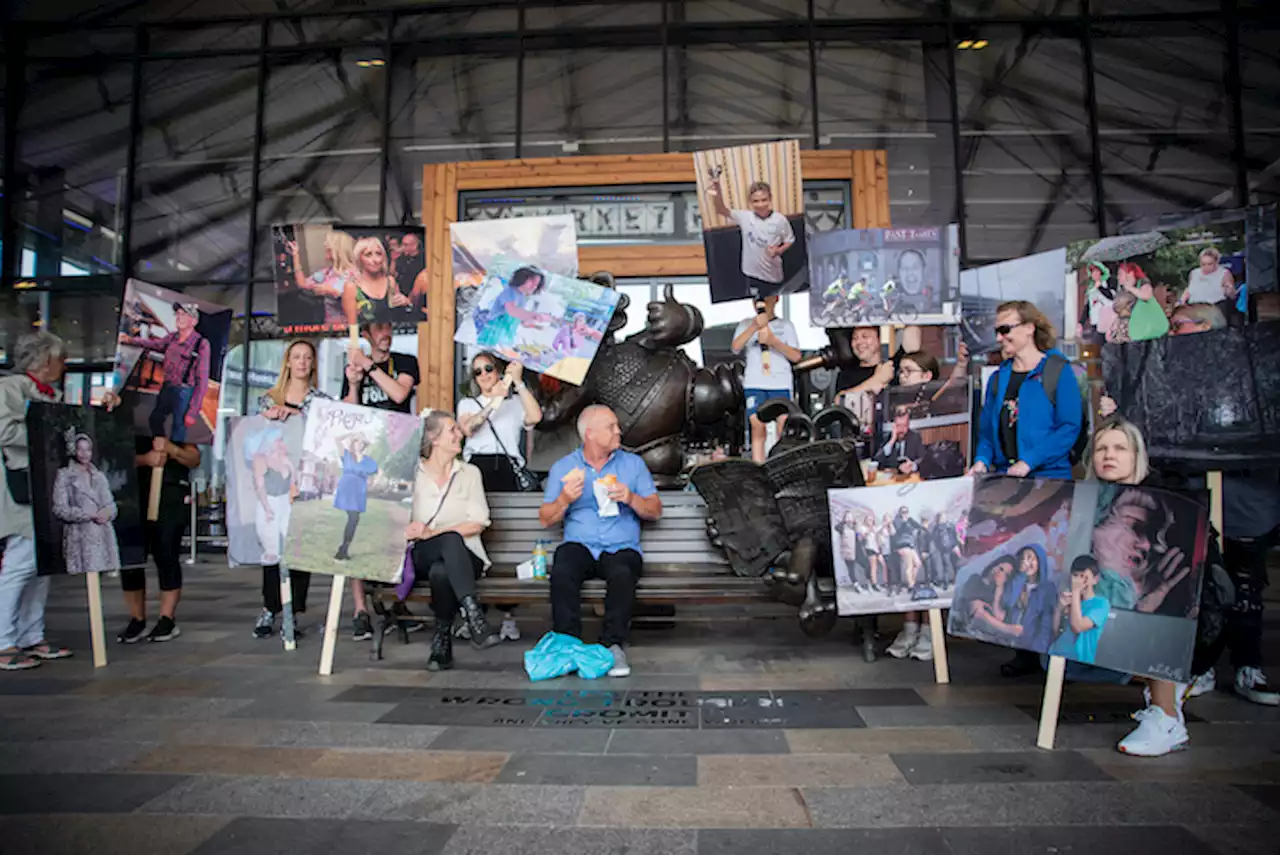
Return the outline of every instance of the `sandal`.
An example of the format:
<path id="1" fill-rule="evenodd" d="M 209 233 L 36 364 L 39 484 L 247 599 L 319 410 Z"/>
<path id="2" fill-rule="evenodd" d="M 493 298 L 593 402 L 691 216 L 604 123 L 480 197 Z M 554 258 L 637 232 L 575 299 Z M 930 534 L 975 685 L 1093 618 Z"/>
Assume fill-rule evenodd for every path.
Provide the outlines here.
<path id="1" fill-rule="evenodd" d="M 39 660 L 55 660 L 73 657 L 73 653 L 69 648 L 54 647 L 47 640 L 23 649 L 24 653 Z"/>
<path id="2" fill-rule="evenodd" d="M 21 651 L 15 649 L 0 653 L 0 671 L 15 671 L 32 669 L 40 666 L 41 661 Z"/>

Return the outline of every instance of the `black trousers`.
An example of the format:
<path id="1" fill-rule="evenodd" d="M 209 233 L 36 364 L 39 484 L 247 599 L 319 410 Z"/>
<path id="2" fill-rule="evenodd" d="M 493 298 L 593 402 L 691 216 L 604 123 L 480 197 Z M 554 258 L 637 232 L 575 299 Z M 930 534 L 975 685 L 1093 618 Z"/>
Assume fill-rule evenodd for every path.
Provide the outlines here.
<path id="1" fill-rule="evenodd" d="M 158 521 L 144 523 L 148 550 L 155 562 L 161 591 L 181 590 L 183 583 L 181 555 L 182 551 L 182 538 L 189 526 L 189 507 L 186 503 L 189 487 L 177 484 L 167 484 L 162 487 Z M 144 591 L 146 587 L 145 568 L 121 569 L 120 576 L 122 590 L 128 592 Z"/>
<path id="2" fill-rule="evenodd" d="M 432 597 L 432 612 L 440 623 L 452 623 L 462 598 L 476 595 L 476 582 L 483 570 L 483 562 L 468 549 L 462 537 L 456 532 L 450 531 L 415 543 L 411 554 L 417 581 L 426 580 L 430 586 Z"/>
<path id="3" fill-rule="evenodd" d="M 471 457 L 469 462 L 480 470 L 485 493 L 502 492 L 519 492 L 519 487 L 511 461 L 506 455 L 498 454 L 476 454 Z"/>
<path id="4" fill-rule="evenodd" d="M 280 565 L 263 565 L 263 584 L 262 591 L 264 607 L 276 615 L 282 611 Z M 295 613 L 305 612 L 307 597 L 311 581 L 311 573 L 295 569 L 289 569 L 292 608 Z"/>
<path id="5" fill-rule="evenodd" d="M 606 582 L 605 614 L 598 642 L 604 646 L 623 645 L 628 639 L 637 583 L 642 571 L 643 559 L 640 553 L 631 549 L 601 553 L 599 560 L 593 557 L 590 550 L 580 543 L 564 542 L 555 552 L 550 582 L 554 632 L 582 638 L 581 592 L 584 582 L 590 578 L 600 578 Z"/>
<path id="6" fill-rule="evenodd" d="M 1262 668 L 1262 631 L 1263 591 L 1267 585 L 1267 554 L 1276 541 L 1277 532 L 1273 531 L 1261 537 L 1245 539 L 1225 538 L 1223 554 L 1225 567 L 1236 588 L 1234 604 L 1225 610 L 1225 625 L 1222 639 L 1230 653 L 1231 664 L 1234 668 L 1251 667 Z"/>

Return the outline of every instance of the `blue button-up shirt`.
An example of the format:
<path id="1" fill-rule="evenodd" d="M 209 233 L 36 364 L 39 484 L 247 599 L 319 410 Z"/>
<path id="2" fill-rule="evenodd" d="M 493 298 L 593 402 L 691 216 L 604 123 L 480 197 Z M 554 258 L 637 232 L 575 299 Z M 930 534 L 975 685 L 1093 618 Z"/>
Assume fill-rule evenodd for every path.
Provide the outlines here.
<path id="1" fill-rule="evenodd" d="M 550 503 L 558 498 L 563 489 L 562 479 L 576 467 L 584 472 L 584 486 L 581 496 L 568 507 L 564 520 L 564 541 L 584 544 L 596 559 L 604 552 L 616 552 L 631 548 L 640 553 L 641 520 L 631 507 L 619 503 L 619 514 L 615 517 L 603 517 L 599 515 L 593 487 L 596 480 L 610 474 L 641 498 L 653 495 L 656 489 L 647 466 L 639 456 L 620 449 L 614 452 L 600 470 L 594 470 L 586 461 L 582 450 L 578 449 L 562 458 L 553 465 L 546 480 L 544 502 Z"/>

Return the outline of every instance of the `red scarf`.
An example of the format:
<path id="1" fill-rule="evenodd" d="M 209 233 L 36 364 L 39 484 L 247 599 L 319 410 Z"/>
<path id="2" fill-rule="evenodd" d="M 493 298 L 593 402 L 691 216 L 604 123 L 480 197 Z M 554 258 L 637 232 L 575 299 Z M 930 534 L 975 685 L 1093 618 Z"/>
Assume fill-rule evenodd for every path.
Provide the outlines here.
<path id="1" fill-rule="evenodd" d="M 57 392 L 54 387 L 40 380 L 28 372 L 26 375 L 36 386 L 37 390 L 43 395 L 50 398 L 57 398 Z"/>

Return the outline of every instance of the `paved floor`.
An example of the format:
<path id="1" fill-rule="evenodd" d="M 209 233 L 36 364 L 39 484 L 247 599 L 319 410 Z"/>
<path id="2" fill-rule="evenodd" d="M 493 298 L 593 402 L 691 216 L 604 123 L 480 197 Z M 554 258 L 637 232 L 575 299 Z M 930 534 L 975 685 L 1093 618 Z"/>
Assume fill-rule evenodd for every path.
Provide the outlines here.
<path id="1" fill-rule="evenodd" d="M 1034 749 L 1039 686 L 998 677 L 1004 652 L 962 641 L 951 646 L 953 685 L 935 686 L 931 665 L 915 662 L 863 663 L 844 628 L 816 643 L 801 636 L 791 618 L 750 618 L 724 611 L 671 628 L 637 631 L 629 680 L 527 682 L 520 655 L 546 626 L 545 611 L 525 610 L 523 641 L 480 653 L 462 646 L 454 672 L 427 674 L 425 634 L 405 646 L 390 638 L 384 663 L 369 663 L 367 645 L 341 640 L 334 677 L 317 677 L 319 639 L 313 634 L 292 654 L 250 636 L 259 585 L 253 571 L 192 568 L 176 642 L 110 647 L 111 664 L 95 672 L 90 661 L 83 580 L 58 578 L 48 612 L 51 636 L 76 648 L 76 659 L 0 678 L 0 854 L 15 855 L 357 852 L 542 855 L 768 853 L 1086 853 L 1273 854 L 1280 850 L 1280 713 L 1220 693 L 1192 701 L 1191 751 L 1149 762 L 1122 757 L 1111 747 L 1126 731 L 1136 689 L 1068 686 L 1057 752 Z M 112 639 L 124 620 L 114 580 L 103 579 Z M 1271 613 L 1266 645 L 1280 679 L 1280 612 Z M 319 576 L 312 609 L 326 601 L 328 581 Z"/>

